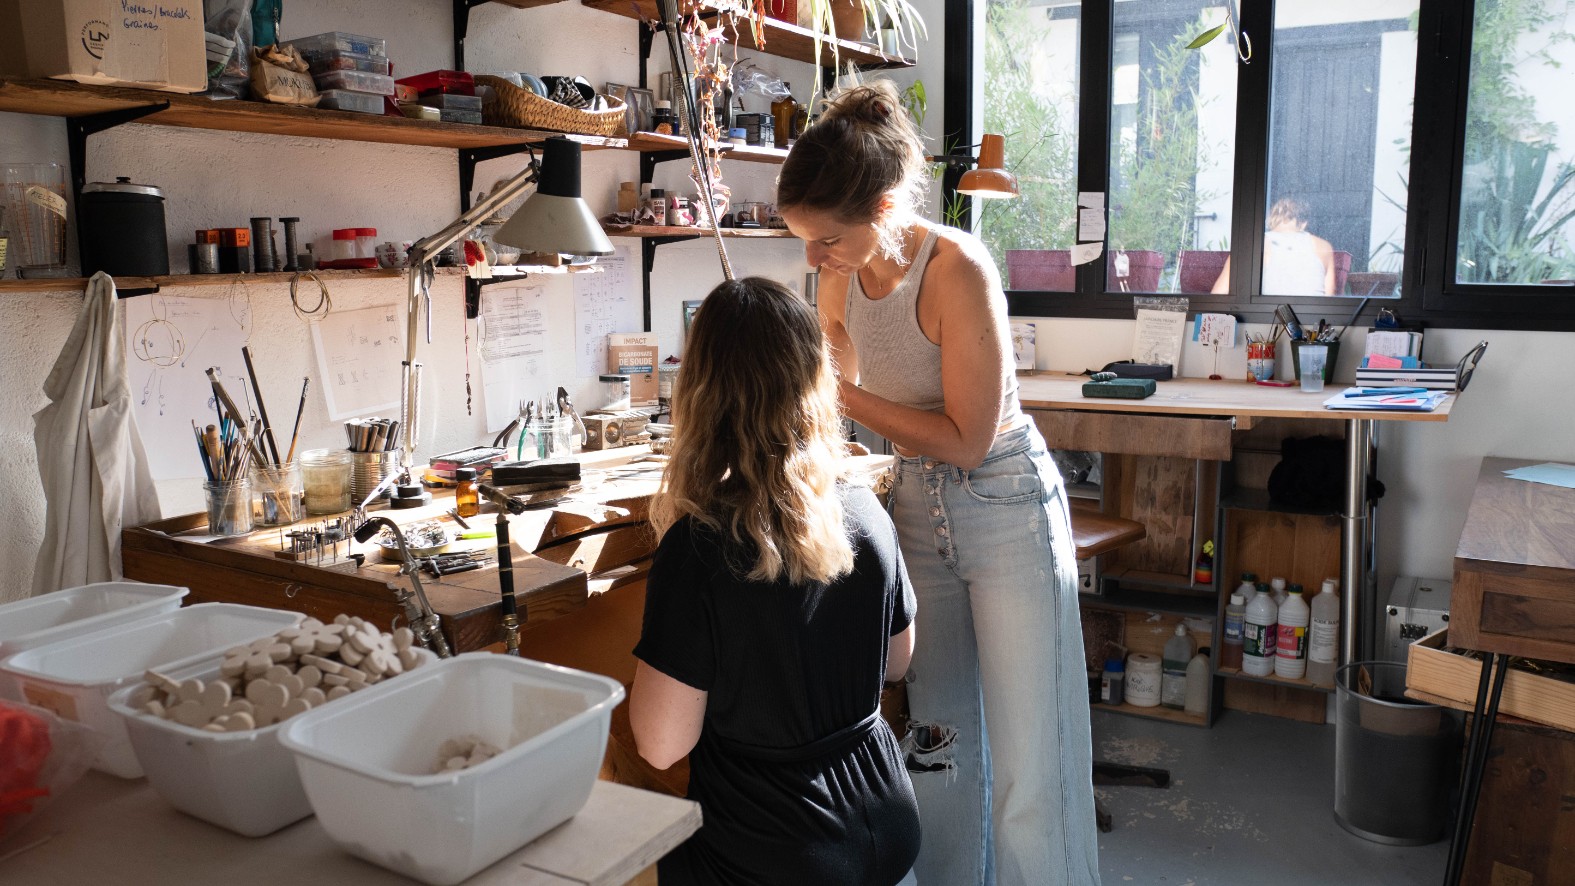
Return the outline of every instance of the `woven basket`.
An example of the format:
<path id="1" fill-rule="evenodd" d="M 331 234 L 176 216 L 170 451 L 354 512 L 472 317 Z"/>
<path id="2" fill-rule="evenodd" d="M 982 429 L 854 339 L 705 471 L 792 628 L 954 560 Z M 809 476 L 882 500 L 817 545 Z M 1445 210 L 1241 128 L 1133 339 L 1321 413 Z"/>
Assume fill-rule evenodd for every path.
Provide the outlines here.
<path id="1" fill-rule="evenodd" d="M 535 94 L 504 79 L 488 75 L 476 75 L 476 84 L 492 87 L 489 96 L 484 100 L 483 117 L 486 124 L 612 137 L 621 134 L 625 117 L 625 105 L 612 97 L 607 99 L 611 106 L 607 110 L 590 111 L 571 108 Z"/>

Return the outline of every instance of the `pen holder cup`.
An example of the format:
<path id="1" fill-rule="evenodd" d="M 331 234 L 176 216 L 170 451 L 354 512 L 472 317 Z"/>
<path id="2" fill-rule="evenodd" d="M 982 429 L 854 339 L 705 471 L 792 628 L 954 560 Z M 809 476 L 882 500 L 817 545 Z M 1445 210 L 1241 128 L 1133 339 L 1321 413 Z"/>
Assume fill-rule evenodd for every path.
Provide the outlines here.
<path id="1" fill-rule="evenodd" d="M 253 503 L 253 521 L 255 525 L 268 527 L 289 525 L 305 518 L 306 514 L 303 475 L 298 461 L 276 466 L 254 466 L 252 471 Z"/>
<path id="2" fill-rule="evenodd" d="M 208 482 L 204 484 L 209 535 L 228 537 L 248 535 L 254 528 L 253 518 L 252 485 L 250 480 L 245 478 L 237 480 Z"/>
<path id="3" fill-rule="evenodd" d="M 1247 382 L 1274 380 L 1276 371 L 1276 346 L 1274 342 L 1247 342 Z"/>
<path id="4" fill-rule="evenodd" d="M 352 501 L 352 507 L 360 505 L 369 493 L 398 468 L 399 452 L 395 450 L 381 450 L 365 452 L 352 452 L 352 468 L 350 478 L 350 494 Z M 389 497 L 386 489 L 378 499 Z"/>
<path id="5" fill-rule="evenodd" d="M 1339 342 L 1293 341 L 1293 358 L 1292 363 L 1297 381 L 1301 380 L 1300 351 L 1304 345 L 1319 345 L 1327 348 L 1327 355 L 1323 370 L 1323 380 L 1326 384 L 1331 381 L 1338 354 Z"/>

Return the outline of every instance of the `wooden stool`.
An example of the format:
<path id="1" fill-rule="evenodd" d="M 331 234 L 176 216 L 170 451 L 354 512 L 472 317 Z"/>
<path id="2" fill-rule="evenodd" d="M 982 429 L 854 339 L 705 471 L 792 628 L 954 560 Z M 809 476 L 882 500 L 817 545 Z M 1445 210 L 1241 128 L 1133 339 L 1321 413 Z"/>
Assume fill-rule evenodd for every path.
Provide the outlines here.
<path id="1" fill-rule="evenodd" d="M 1098 509 L 1097 503 L 1086 499 L 1072 499 L 1070 511 L 1072 531 L 1076 556 L 1079 561 L 1112 551 L 1146 537 L 1146 527 L 1140 522 L 1105 514 Z M 1096 784 L 1119 784 L 1167 787 L 1171 778 L 1168 770 L 1117 764 L 1095 760 L 1093 766 L 1093 779 Z M 1112 815 L 1096 799 L 1096 825 L 1101 832 L 1109 832 L 1113 827 Z"/>

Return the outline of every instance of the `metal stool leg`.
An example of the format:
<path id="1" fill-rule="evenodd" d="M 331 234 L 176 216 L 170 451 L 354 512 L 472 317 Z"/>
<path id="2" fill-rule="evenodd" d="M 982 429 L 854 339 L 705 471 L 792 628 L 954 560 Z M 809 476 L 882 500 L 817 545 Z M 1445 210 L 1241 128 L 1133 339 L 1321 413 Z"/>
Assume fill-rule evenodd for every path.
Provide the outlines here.
<path id="1" fill-rule="evenodd" d="M 1491 741 L 1506 674 L 1509 655 L 1497 654 L 1484 663 L 1474 707 L 1472 728 L 1465 754 L 1465 766 L 1462 778 L 1460 806 L 1452 839 L 1443 886 L 1458 886 L 1463 872 L 1486 759 Z"/>

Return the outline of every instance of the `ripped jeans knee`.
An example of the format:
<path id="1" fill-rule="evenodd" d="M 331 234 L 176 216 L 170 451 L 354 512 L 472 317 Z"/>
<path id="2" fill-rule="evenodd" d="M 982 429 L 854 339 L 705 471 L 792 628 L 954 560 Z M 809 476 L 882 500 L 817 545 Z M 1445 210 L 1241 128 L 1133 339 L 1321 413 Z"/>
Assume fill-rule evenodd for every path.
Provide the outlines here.
<path id="1" fill-rule="evenodd" d="M 955 727 L 944 724 L 910 721 L 905 735 L 899 744 L 904 754 L 906 767 L 910 773 L 923 773 L 946 772 L 948 784 L 957 777 L 956 748 L 959 737 Z"/>

